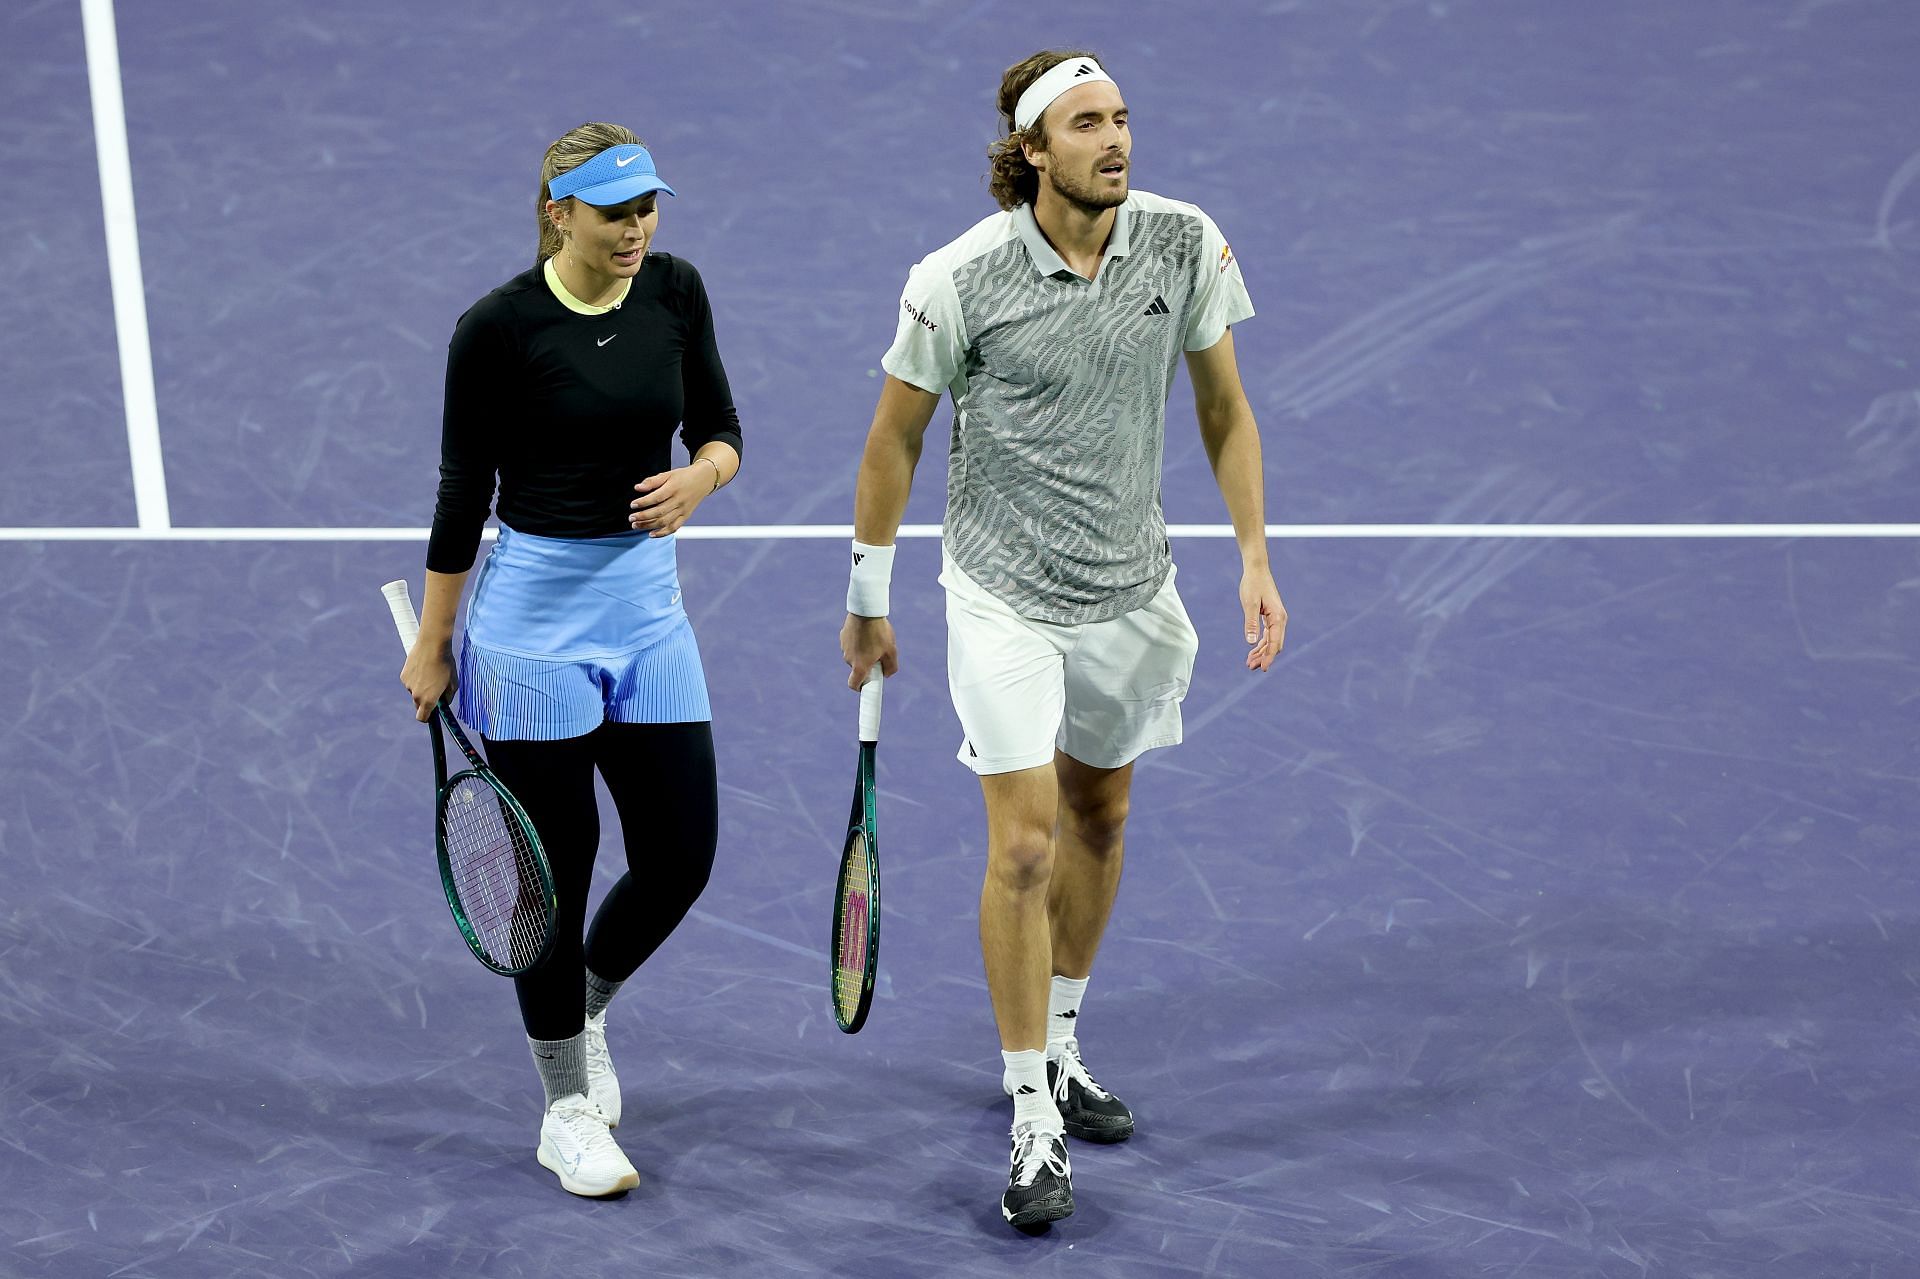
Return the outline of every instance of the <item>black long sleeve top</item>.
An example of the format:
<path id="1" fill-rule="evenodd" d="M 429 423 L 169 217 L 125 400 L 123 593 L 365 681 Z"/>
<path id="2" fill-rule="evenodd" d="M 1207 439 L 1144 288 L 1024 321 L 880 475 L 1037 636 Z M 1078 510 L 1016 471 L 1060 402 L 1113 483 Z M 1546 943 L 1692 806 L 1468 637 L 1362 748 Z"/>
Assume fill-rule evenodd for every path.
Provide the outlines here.
<path id="1" fill-rule="evenodd" d="M 459 319 L 450 343 L 444 405 L 439 488 L 426 568 L 454 574 L 471 568 L 499 477 L 498 517 L 516 531 L 558 538 L 598 537 L 626 532 L 636 483 L 671 466 L 671 440 L 677 425 L 690 455 L 712 440 L 742 448 L 738 418 L 715 342 L 710 305 L 699 275 L 689 262 L 651 252 L 619 307 L 594 316 L 572 311 L 553 295 L 539 266 L 522 273 L 484 296 Z"/>

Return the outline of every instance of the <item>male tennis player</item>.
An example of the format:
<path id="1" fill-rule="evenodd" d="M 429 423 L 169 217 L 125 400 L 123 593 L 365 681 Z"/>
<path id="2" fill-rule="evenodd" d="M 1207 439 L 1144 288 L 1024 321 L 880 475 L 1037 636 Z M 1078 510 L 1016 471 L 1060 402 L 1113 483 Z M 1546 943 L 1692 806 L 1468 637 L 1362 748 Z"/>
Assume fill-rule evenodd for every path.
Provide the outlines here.
<path id="1" fill-rule="evenodd" d="M 856 688 L 875 661 L 891 676 L 899 658 L 887 615 L 892 551 L 926 428 L 943 392 L 955 401 L 941 582 L 947 590 L 949 688 L 965 735 L 958 757 L 980 777 L 988 818 L 988 856 L 979 914 L 983 956 L 1004 1059 L 1003 1087 L 1014 1099 L 1011 1169 L 1001 1211 L 1015 1227 L 1039 1227 L 1074 1211 L 1064 1133 L 1095 1142 L 1125 1141 L 1135 1126 L 1130 1109 L 1090 1075 L 1077 1045 L 1083 995 L 1119 881 L 1133 761 L 1147 749 L 1176 744 L 1198 639 L 1176 591 L 1159 494 L 1166 401 L 1180 354 L 1187 358 L 1201 434 L 1237 536 L 1248 670 L 1268 670 L 1282 645 L 1286 614 L 1267 563 L 1259 434 L 1237 372 L 1230 326 L 1254 314 L 1236 262 L 1216 226 L 1197 207 L 1129 189 L 1129 111 L 1116 85 L 1090 53 L 1053 50 L 1032 55 L 1004 73 L 996 104 L 1010 132 L 992 147 L 991 191 L 1002 209 L 925 259 L 910 273 L 858 479 L 851 577 L 842 646 Z"/>

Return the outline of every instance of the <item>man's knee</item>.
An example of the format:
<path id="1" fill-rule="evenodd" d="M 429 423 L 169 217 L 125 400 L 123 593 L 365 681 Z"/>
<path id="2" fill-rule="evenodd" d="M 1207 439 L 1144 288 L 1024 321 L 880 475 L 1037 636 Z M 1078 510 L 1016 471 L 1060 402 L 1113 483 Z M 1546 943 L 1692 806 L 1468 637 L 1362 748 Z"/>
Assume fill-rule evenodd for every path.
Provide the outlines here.
<path id="1" fill-rule="evenodd" d="M 1044 890 L 1051 878 L 1054 851 L 1051 833 L 1037 823 L 1001 833 L 989 840 L 988 875 L 1003 887 L 1016 891 Z"/>
<path id="2" fill-rule="evenodd" d="M 1130 788 L 1131 768 L 1111 771 L 1096 771 L 1072 761 L 1065 761 L 1062 770 L 1059 805 L 1060 821 L 1083 846 L 1096 853 L 1114 852 L 1120 848 L 1130 810 Z"/>

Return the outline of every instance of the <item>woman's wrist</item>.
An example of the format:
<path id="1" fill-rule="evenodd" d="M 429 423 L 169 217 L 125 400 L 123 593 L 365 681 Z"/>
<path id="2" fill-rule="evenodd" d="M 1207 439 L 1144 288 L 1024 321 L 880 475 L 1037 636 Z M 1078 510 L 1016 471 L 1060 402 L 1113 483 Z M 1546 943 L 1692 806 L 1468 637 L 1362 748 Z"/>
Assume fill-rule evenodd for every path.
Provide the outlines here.
<path id="1" fill-rule="evenodd" d="M 714 458 L 703 455 L 695 457 L 695 462 L 705 462 L 713 469 L 714 475 L 713 485 L 710 494 L 717 491 L 722 483 L 722 472 Z"/>

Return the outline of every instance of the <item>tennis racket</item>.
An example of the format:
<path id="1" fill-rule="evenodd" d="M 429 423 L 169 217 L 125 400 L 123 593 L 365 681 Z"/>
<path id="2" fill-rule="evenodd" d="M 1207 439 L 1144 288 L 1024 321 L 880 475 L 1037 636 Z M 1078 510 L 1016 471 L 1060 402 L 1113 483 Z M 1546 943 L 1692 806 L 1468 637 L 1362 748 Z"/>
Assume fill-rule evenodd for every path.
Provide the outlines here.
<path id="1" fill-rule="evenodd" d="M 869 1013 L 877 968 L 880 922 L 880 897 L 876 813 L 875 757 L 881 710 L 883 677 L 877 662 L 871 669 L 860 691 L 858 764 L 848 831 L 839 864 L 832 928 L 831 951 L 833 960 L 831 990 L 834 1015 L 839 1028 L 848 1035 L 859 1032 Z"/>
<path id="2" fill-rule="evenodd" d="M 526 813 L 473 747 L 442 697 L 430 720 L 436 783 L 436 853 L 444 892 L 455 922 L 470 949 L 483 965 L 502 975 L 516 976 L 540 965 L 552 947 L 557 905 L 551 869 L 537 834 Z M 405 581 L 393 581 L 382 587 L 404 647 L 411 654 L 420 627 Z M 467 767 L 449 778 L 442 728 L 444 723 L 465 758 Z"/>

